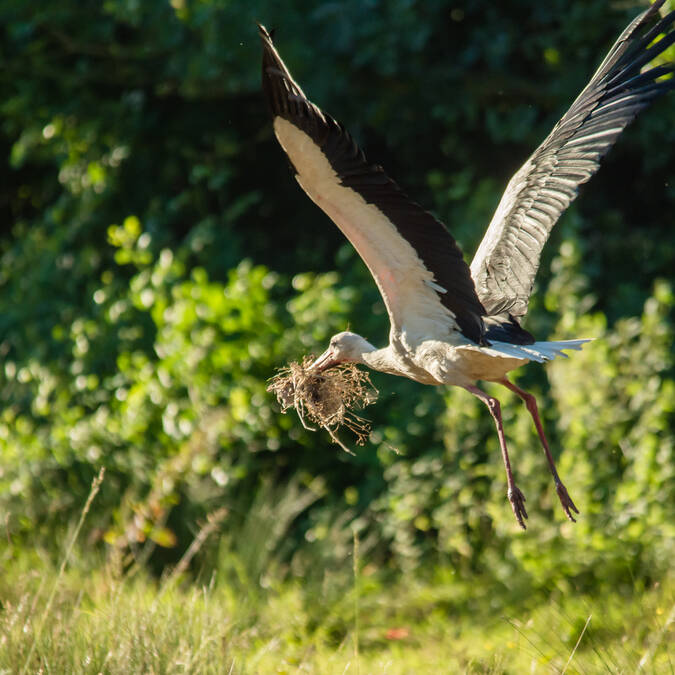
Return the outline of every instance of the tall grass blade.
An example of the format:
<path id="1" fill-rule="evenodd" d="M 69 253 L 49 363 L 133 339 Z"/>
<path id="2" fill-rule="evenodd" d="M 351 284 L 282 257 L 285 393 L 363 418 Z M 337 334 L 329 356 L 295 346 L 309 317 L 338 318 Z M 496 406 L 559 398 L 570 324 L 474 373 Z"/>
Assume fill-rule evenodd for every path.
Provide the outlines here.
<path id="1" fill-rule="evenodd" d="M 218 528 L 220 524 L 228 514 L 229 510 L 225 507 L 221 507 L 207 515 L 207 522 L 200 530 L 173 570 L 165 583 L 170 585 L 174 580 L 186 571 L 191 561 L 201 548 L 205 542 Z"/>
<path id="2" fill-rule="evenodd" d="M 73 547 L 78 537 L 86 517 L 103 481 L 105 473 L 105 468 L 101 467 L 98 475 L 93 479 L 90 491 L 82 511 L 77 525 L 68 543 L 60 565 L 58 573 L 54 582 L 44 610 L 33 636 L 33 640 L 21 672 L 22 675 L 27 672 L 32 657 L 41 634 L 42 630 L 47 619 L 58 587 L 63 574 L 72 554 Z"/>
<path id="3" fill-rule="evenodd" d="M 584 626 L 574 647 L 562 671 L 561 670 L 561 675 L 564 675 L 573 659 L 579 645 L 587 629 L 591 619 L 592 615 L 589 615 Z"/>
<path id="4" fill-rule="evenodd" d="M 355 527 L 353 530 L 353 564 L 354 586 L 354 656 L 356 667 L 356 674 L 360 675 L 359 646 L 359 538 Z"/>

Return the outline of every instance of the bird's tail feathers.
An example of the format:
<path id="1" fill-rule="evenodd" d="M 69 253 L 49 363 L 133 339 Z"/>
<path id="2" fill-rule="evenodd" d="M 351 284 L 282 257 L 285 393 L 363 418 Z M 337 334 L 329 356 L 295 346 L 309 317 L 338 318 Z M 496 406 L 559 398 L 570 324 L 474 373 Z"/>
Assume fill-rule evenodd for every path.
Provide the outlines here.
<path id="1" fill-rule="evenodd" d="M 578 339 L 558 341 L 542 341 L 527 345 L 517 345 L 496 341 L 492 341 L 490 347 L 484 350 L 494 352 L 499 356 L 513 358 L 526 359 L 539 362 L 544 362 L 559 356 L 567 357 L 563 350 L 580 350 L 583 344 L 592 340 L 593 338 L 587 339 Z"/>

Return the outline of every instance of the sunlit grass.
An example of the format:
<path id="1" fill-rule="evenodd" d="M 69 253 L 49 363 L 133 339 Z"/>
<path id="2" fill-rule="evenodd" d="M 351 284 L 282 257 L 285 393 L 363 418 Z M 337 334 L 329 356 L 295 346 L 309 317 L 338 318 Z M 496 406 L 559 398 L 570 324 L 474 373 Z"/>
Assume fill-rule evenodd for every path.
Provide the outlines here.
<path id="1" fill-rule="evenodd" d="M 572 673 L 637 672 L 641 663 L 645 672 L 674 672 L 675 587 L 670 581 L 626 597 L 617 595 L 601 598 L 557 596 L 554 601 L 526 611 L 515 605 L 506 610 L 492 611 L 488 602 L 468 612 L 463 596 L 470 591 L 446 583 L 400 579 L 388 586 L 374 573 L 358 578 L 359 597 L 356 605 L 353 584 L 341 595 L 305 587 L 302 580 L 274 584 L 254 593 L 216 571 L 207 584 L 181 583 L 174 577 L 162 583 L 137 574 L 132 578 L 116 573 L 113 565 L 104 563 L 92 570 L 72 569 L 58 580 L 58 569 L 45 564 L 41 569 L 17 565 L 18 572 L 3 575 L 0 587 L 0 672 L 20 672 L 25 663 L 28 672 L 117 673 L 279 673 L 306 672 L 315 673 L 564 672 Z M 51 604 L 45 591 L 59 580 Z"/>
<path id="2" fill-rule="evenodd" d="M 479 575 L 460 578 L 448 566 L 391 576 L 368 560 L 368 547 L 362 550 L 356 531 L 350 530 L 351 550 L 341 564 L 327 563 L 319 550 L 303 564 L 308 573 L 291 573 L 275 552 L 299 509 L 315 494 L 292 485 L 262 490 L 247 517 L 227 539 L 222 533 L 216 563 L 204 567 L 196 580 L 187 576 L 188 565 L 209 538 L 215 535 L 224 512 L 216 511 L 196 534 L 194 542 L 174 568 L 159 579 L 149 576 L 142 566 L 125 564 L 112 547 L 107 557 L 75 542 L 102 479 L 98 476 L 77 523 L 58 557 L 38 547 L 30 549 L 9 544 L 0 556 L 0 673 L 85 673 L 392 673 L 634 673 L 671 673 L 675 671 L 675 584 L 670 577 L 645 589 L 636 584 L 632 590 L 616 589 L 598 597 L 556 588 L 533 599 L 514 583 L 508 590 Z"/>

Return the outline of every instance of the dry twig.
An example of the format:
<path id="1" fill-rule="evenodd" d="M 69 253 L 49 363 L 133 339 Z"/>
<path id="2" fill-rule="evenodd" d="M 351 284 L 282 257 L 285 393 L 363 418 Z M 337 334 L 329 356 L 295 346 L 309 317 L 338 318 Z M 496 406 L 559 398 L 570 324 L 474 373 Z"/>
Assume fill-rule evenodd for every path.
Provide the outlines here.
<path id="1" fill-rule="evenodd" d="M 357 445 L 363 445 L 367 439 L 371 429 L 369 421 L 356 414 L 353 409 L 362 409 L 376 400 L 378 393 L 371 381 L 368 373 L 349 363 L 339 365 L 319 373 L 310 371 L 309 366 L 314 360 L 310 357 L 305 357 L 301 363 L 293 362 L 281 369 L 270 381 L 267 390 L 275 394 L 284 413 L 292 406 L 297 412 L 304 427 L 310 430 L 317 430 L 308 425 L 307 421 L 318 425 L 326 430 L 337 444 L 348 453 L 353 454 L 338 438 L 337 431 L 340 427 L 346 427 L 356 435 Z"/>

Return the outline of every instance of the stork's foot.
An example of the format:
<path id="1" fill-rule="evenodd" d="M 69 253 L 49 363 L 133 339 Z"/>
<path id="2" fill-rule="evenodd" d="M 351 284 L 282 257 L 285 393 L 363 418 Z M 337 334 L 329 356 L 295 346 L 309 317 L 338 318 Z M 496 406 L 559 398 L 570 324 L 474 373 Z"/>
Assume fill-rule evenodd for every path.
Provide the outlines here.
<path id="1" fill-rule="evenodd" d="M 556 490 L 563 509 L 568 519 L 573 522 L 577 522 L 576 521 L 571 512 L 572 511 L 579 515 L 579 511 L 569 495 L 566 488 L 562 482 L 556 480 Z"/>
<path id="2" fill-rule="evenodd" d="M 526 527 L 524 520 L 528 518 L 528 515 L 524 505 L 526 498 L 517 486 L 513 485 L 509 489 L 507 493 L 508 498 L 512 507 L 513 512 L 521 528 L 525 531 Z"/>

